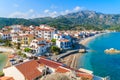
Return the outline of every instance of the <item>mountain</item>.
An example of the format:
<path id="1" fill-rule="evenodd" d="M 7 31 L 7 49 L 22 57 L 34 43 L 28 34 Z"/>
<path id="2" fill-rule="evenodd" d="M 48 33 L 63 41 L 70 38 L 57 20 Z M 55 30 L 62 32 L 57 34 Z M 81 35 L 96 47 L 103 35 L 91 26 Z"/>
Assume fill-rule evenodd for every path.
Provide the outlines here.
<path id="1" fill-rule="evenodd" d="M 74 13 L 70 13 L 66 15 L 61 15 L 57 17 L 53 18 L 49 17 L 39 18 L 30 19 L 14 18 L 0 18 L 0 27 L 12 25 L 16 24 L 20 24 L 29 26 L 30 25 L 34 25 L 47 24 L 54 27 L 58 28 L 60 30 L 66 30 L 70 29 L 68 30 L 73 29 L 71 30 L 76 29 L 74 30 L 79 29 L 93 29 L 97 30 L 106 29 L 113 29 L 120 30 L 120 14 L 105 14 L 93 11 L 85 10 L 83 11 L 76 12 Z"/>

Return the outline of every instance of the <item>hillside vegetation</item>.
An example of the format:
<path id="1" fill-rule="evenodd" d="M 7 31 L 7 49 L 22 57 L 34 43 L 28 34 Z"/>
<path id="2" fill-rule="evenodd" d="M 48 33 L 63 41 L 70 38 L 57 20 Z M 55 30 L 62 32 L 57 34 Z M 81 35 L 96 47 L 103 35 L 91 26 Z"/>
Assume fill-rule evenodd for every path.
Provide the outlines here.
<path id="1" fill-rule="evenodd" d="M 33 25 L 37 26 L 41 24 L 47 24 L 56 28 L 60 30 L 79 30 L 88 29 L 99 30 L 106 29 L 119 30 L 120 32 L 120 14 L 109 14 L 97 13 L 99 12 L 84 10 L 86 11 L 81 11 L 73 13 L 70 13 L 66 15 L 62 15 L 54 18 L 49 17 L 39 18 L 30 19 L 14 18 L 0 18 L 0 27 L 2 28 L 4 26 L 8 26 L 16 24 L 27 25 L 25 26 Z"/>

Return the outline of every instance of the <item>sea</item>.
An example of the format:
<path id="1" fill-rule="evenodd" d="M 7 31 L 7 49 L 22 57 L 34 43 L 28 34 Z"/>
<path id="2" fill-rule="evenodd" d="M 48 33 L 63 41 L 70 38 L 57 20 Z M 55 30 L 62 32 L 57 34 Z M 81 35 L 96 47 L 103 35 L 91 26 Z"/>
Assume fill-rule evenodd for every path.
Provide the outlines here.
<path id="1" fill-rule="evenodd" d="M 88 52 L 87 52 L 80 57 L 79 66 L 79 68 L 84 68 L 90 70 L 92 70 L 94 75 L 100 76 L 103 77 L 109 76 L 110 78 L 110 80 L 120 80 L 120 54 L 106 54 L 104 51 L 104 50 L 112 48 L 119 50 L 120 50 L 120 32 L 114 32 L 112 33 L 107 33 L 99 36 L 95 38 L 88 43 L 87 43 L 86 47 L 88 50 Z"/>

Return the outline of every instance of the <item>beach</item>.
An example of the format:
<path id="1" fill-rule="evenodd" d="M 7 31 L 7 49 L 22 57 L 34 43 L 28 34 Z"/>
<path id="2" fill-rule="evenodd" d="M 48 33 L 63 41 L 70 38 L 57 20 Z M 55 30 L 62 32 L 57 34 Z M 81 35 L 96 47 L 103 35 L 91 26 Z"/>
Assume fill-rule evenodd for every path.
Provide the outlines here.
<path id="1" fill-rule="evenodd" d="M 82 53 L 75 53 L 77 54 L 73 54 L 66 57 L 61 60 L 61 62 L 65 64 L 71 68 L 78 69 L 78 64 L 80 56 L 82 56 Z"/>
<path id="2" fill-rule="evenodd" d="M 84 46 L 89 42 L 95 38 L 104 34 L 106 33 L 100 33 L 98 34 L 97 34 L 93 36 L 86 38 L 83 39 L 78 43 Z"/>
<path id="3" fill-rule="evenodd" d="M 78 66 L 80 58 L 84 53 L 74 53 L 76 54 L 72 54 L 66 57 L 62 58 L 61 62 L 72 68 L 76 69 L 80 68 Z M 86 38 L 82 39 L 79 43 L 80 45 L 85 47 L 87 43 L 94 39 L 95 38 L 99 36 L 104 34 L 105 33 L 101 33 L 99 34 L 95 34 L 97 35 Z"/>

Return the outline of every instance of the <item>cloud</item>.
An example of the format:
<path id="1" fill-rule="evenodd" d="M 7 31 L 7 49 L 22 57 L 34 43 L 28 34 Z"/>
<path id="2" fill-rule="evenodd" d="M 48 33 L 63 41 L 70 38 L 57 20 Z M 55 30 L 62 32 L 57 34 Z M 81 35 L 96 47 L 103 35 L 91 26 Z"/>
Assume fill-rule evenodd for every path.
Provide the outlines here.
<path id="1" fill-rule="evenodd" d="M 29 9 L 28 11 L 24 12 L 17 11 L 10 14 L 8 17 L 13 18 L 28 18 L 26 19 L 31 18 L 45 17 L 53 17 L 53 18 L 58 16 L 61 15 L 65 15 L 70 13 L 79 11 L 85 9 L 83 7 L 77 6 L 75 7 L 74 8 L 70 10 L 71 9 L 67 9 L 63 11 L 57 11 L 50 9 L 46 9 L 39 13 L 37 12 L 33 9 Z"/>
<path id="2" fill-rule="evenodd" d="M 64 10 L 66 11 L 62 11 L 61 10 L 60 15 L 65 15 L 69 13 L 71 13 L 71 11 L 69 10 Z"/>
<path id="3" fill-rule="evenodd" d="M 65 13 L 69 13 L 71 11 L 69 10 L 65 10 Z"/>
<path id="4" fill-rule="evenodd" d="M 41 15 L 45 17 L 47 16 L 50 17 L 54 17 L 58 16 L 58 12 L 56 11 L 51 11 L 47 9 L 43 11 L 44 13 L 44 15 L 40 14 Z"/>
<path id="5" fill-rule="evenodd" d="M 35 16 L 34 10 L 32 9 L 27 10 L 29 11 L 23 12 L 17 11 L 10 14 L 8 17 L 13 18 L 34 18 Z"/>
<path id="6" fill-rule="evenodd" d="M 47 9 L 43 11 L 45 12 L 43 13 L 48 13 L 50 11 Z"/>
<path id="7" fill-rule="evenodd" d="M 82 8 L 78 6 L 77 6 L 72 10 L 76 11 L 80 11 Z"/>
<path id="8" fill-rule="evenodd" d="M 59 12 L 54 11 L 52 12 L 50 12 L 49 15 L 50 17 L 54 17 L 58 16 L 57 13 Z"/>
<path id="9" fill-rule="evenodd" d="M 25 13 L 20 12 L 16 11 L 18 12 L 15 12 L 9 15 L 8 17 L 13 18 L 25 18 L 29 16 Z"/>
<path id="10" fill-rule="evenodd" d="M 71 10 L 67 9 L 63 11 L 60 12 L 60 15 L 65 15 L 73 12 L 77 12 L 86 8 L 83 7 L 77 6 L 72 9 Z"/>

